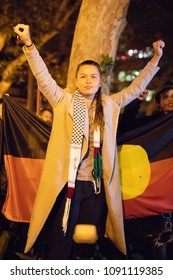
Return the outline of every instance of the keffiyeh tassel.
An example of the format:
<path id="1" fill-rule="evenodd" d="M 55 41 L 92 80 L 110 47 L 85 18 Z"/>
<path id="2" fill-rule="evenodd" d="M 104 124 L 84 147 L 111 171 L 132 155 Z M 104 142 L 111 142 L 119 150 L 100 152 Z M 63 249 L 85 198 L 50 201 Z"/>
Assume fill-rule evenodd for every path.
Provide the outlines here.
<path id="1" fill-rule="evenodd" d="M 76 175 L 78 167 L 80 161 L 81 149 L 80 145 L 76 145 L 72 144 L 71 146 L 70 155 L 69 174 L 68 184 L 67 189 L 66 200 L 64 212 L 62 223 L 62 226 L 64 234 L 66 234 L 68 222 L 69 214 L 70 212 L 71 200 L 74 192 L 75 186 Z"/>
<path id="2" fill-rule="evenodd" d="M 64 212 L 63 216 L 62 225 L 63 230 L 64 234 L 66 234 L 68 222 L 69 215 L 70 211 L 71 201 L 73 195 L 74 189 L 74 187 L 68 187 L 67 195 L 66 196 L 66 200 Z"/>

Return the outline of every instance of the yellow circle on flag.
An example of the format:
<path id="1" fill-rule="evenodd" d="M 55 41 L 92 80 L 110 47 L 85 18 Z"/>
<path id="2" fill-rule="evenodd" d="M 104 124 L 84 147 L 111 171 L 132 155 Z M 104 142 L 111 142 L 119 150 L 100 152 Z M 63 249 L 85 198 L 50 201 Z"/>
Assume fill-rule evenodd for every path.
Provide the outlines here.
<path id="1" fill-rule="evenodd" d="M 143 193 L 148 185 L 150 178 L 151 173 L 150 164 L 147 153 L 146 152 L 140 145 L 131 145 L 125 144 L 121 146 L 118 146 L 118 159 L 119 163 L 120 177 L 122 189 L 123 200 L 125 200 L 133 198 Z"/>

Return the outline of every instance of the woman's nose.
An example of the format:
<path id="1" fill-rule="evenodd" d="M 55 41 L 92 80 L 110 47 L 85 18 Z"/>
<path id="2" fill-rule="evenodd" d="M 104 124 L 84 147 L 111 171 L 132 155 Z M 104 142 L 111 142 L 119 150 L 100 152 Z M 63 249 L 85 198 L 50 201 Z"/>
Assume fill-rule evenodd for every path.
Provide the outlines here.
<path id="1" fill-rule="evenodd" d="M 87 83 L 91 83 L 91 78 L 89 77 L 87 77 L 86 81 Z"/>

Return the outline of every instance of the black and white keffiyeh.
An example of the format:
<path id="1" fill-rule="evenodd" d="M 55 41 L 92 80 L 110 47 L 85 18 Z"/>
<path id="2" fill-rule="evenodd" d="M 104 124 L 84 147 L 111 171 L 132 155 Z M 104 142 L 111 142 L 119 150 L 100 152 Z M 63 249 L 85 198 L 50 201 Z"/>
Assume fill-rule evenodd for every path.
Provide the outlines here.
<path id="1" fill-rule="evenodd" d="M 83 138 L 84 125 L 86 112 L 86 108 L 85 101 L 83 96 L 77 89 L 74 93 L 74 121 L 72 134 L 72 138 L 70 150 L 70 158 L 69 169 L 68 182 L 65 207 L 62 223 L 63 233 L 66 234 L 70 210 L 71 202 L 75 187 L 75 183 L 77 172 L 81 157 L 82 144 Z M 94 131 L 94 153 L 93 158 L 94 156 L 93 177 L 93 181 L 95 189 L 95 192 L 97 192 L 97 185 L 100 185 L 100 180 L 102 176 L 102 169 L 100 151 L 100 130 L 98 126 Z"/>

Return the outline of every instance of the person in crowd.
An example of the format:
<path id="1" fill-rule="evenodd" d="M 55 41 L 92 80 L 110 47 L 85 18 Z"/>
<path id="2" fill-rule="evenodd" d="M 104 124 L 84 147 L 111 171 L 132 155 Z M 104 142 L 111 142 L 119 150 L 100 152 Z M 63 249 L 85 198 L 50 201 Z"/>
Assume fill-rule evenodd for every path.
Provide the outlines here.
<path id="1" fill-rule="evenodd" d="M 42 138 L 40 138 L 40 136 L 38 133 L 38 131 L 31 127 L 31 128 L 28 132 L 28 140 L 30 152 L 30 156 L 34 158 L 42 158 L 42 160 L 45 156 L 47 147 L 47 141 Z M 45 122 L 51 126 L 52 126 L 53 117 L 53 113 L 50 107 L 44 107 L 40 112 L 38 116 L 41 119 Z"/>
<path id="2" fill-rule="evenodd" d="M 145 115 L 141 117 L 138 117 L 138 113 L 141 105 L 147 96 L 148 92 L 147 88 L 141 95 L 132 102 L 130 103 L 125 107 L 123 112 L 120 117 L 120 124 L 118 130 L 118 135 L 120 136 L 124 133 L 132 129 L 134 129 L 146 124 L 173 111 L 173 82 L 169 81 L 167 81 L 160 90 L 156 93 L 155 98 L 155 100 L 158 105 L 158 107 L 156 111 L 151 115 Z"/>
<path id="3" fill-rule="evenodd" d="M 53 113 L 51 109 L 46 107 L 42 109 L 39 114 L 39 117 L 49 124 L 52 125 L 53 117 Z"/>
<path id="4" fill-rule="evenodd" d="M 165 213 L 165 214 L 140 218 L 130 219 L 125 220 L 125 224 L 126 238 L 129 250 L 129 254 L 133 254 L 136 250 L 140 253 L 143 258 L 158 259 L 169 259 L 169 244 L 173 241 L 172 222 L 172 213 Z M 158 105 L 156 112 L 149 116 L 145 115 L 141 117 L 138 117 L 138 114 L 141 104 L 145 99 L 147 95 L 147 89 L 136 99 L 126 106 L 120 118 L 119 126 L 118 131 L 118 135 L 121 136 L 128 131 L 133 130 L 172 112 L 173 112 L 173 82 L 167 81 L 159 91 L 155 95 L 155 100 Z"/>
<path id="5" fill-rule="evenodd" d="M 37 81 L 40 90 L 52 106 L 54 115 L 51 133 L 41 178 L 35 201 L 30 224 L 25 252 L 29 251 L 35 242 L 41 230 L 51 215 L 52 226 L 49 227 L 49 244 L 46 259 L 72 259 L 74 242 L 73 237 L 74 231 L 77 224 L 93 225 L 97 228 L 98 242 L 106 235 L 117 248 L 126 256 L 126 247 L 124 234 L 121 189 L 119 181 L 119 175 L 116 144 L 116 133 L 120 109 L 139 96 L 140 92 L 143 91 L 159 69 L 158 64 L 162 56 L 165 43 L 161 39 L 153 43 L 154 54 L 150 61 L 130 86 L 115 94 L 108 96 L 101 92 L 102 81 L 100 65 L 96 62 L 92 60 L 87 60 L 83 61 L 78 65 L 75 79 L 76 89 L 73 93 L 66 89 L 62 89 L 51 76 L 45 64 L 31 39 L 29 26 L 24 24 L 19 24 L 14 27 L 14 31 L 23 43 L 23 50 L 33 73 Z"/>

